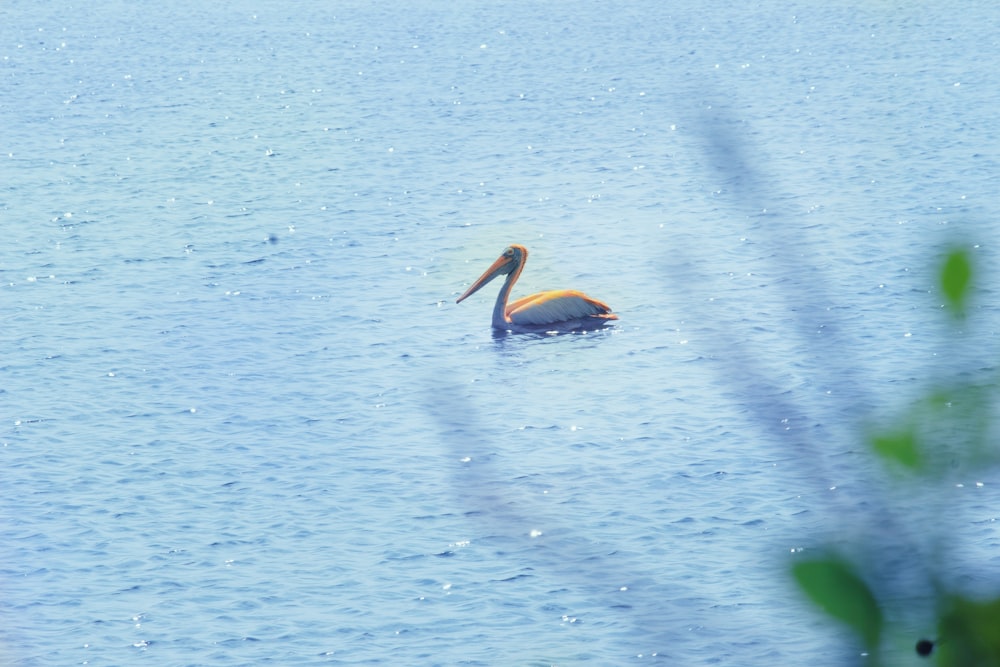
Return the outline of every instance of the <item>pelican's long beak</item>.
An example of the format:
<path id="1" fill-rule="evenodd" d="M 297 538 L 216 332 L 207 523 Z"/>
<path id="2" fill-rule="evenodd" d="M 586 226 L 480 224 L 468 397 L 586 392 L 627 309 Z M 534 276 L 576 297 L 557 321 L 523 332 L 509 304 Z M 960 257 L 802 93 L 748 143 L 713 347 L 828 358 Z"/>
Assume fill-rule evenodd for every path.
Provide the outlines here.
<path id="1" fill-rule="evenodd" d="M 512 270 L 514 263 L 514 258 L 505 254 L 499 257 L 460 297 L 455 302 L 459 303 L 480 289 L 498 276 L 508 274 Z"/>

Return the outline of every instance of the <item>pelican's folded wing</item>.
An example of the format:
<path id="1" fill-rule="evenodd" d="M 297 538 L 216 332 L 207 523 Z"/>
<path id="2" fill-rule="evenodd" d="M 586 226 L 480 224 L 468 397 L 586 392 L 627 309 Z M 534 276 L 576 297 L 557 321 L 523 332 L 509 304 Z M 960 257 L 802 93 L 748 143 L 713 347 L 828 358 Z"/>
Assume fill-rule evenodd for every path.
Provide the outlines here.
<path id="1" fill-rule="evenodd" d="M 512 323 L 520 325 L 543 325 L 592 317 L 607 319 L 617 319 L 607 304 L 574 290 L 555 290 L 539 293 L 519 299 L 508 305 L 507 314 Z"/>

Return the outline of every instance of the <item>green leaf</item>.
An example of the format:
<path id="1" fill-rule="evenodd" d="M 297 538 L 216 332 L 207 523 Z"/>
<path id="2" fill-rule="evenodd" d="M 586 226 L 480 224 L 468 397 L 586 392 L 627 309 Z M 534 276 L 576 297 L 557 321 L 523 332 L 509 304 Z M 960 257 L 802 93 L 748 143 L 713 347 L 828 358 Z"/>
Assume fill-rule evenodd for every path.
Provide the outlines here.
<path id="1" fill-rule="evenodd" d="M 792 573 L 799 586 L 813 602 L 823 609 L 831 616 L 845 623 L 857 633 L 869 651 L 875 651 L 879 645 L 883 623 L 882 611 L 869 588 L 848 563 L 836 556 L 799 562 L 793 566 Z"/>
<path id="2" fill-rule="evenodd" d="M 906 427 L 898 430 L 872 436 L 871 441 L 872 446 L 876 453 L 887 459 L 892 460 L 910 469 L 918 469 L 922 463 L 922 458 L 916 433 L 914 427 Z"/>
<path id="3" fill-rule="evenodd" d="M 979 602 L 959 597 L 953 597 L 939 620 L 939 647 L 937 663 L 948 667 L 970 665 L 993 666 L 1000 665 L 1000 598 L 983 602 Z"/>
<path id="4" fill-rule="evenodd" d="M 947 300 L 948 305 L 954 314 L 959 315 L 963 314 L 972 276 L 972 266 L 968 253 L 961 248 L 950 252 L 946 258 L 941 271 L 940 278 L 941 288 Z"/>

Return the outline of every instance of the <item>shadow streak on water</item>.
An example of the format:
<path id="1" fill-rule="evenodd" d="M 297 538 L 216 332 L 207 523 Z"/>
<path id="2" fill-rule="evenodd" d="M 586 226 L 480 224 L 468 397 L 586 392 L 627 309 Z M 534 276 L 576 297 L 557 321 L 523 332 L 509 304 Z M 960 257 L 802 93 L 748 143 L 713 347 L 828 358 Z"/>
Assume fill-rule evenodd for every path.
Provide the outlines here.
<path id="1" fill-rule="evenodd" d="M 844 326 L 843 313 L 829 307 L 837 301 L 825 285 L 832 283 L 822 269 L 809 262 L 809 238 L 804 238 L 788 212 L 780 210 L 780 197 L 767 184 L 773 181 L 764 174 L 765 166 L 749 157 L 752 149 L 748 138 L 733 133 L 738 124 L 720 114 L 701 118 L 700 137 L 712 167 L 726 184 L 731 208 L 743 216 L 759 216 L 761 236 L 775 273 L 793 276 L 792 280 L 775 282 L 785 305 L 781 327 L 794 336 L 810 357 L 818 360 L 812 380 L 827 390 L 822 406 L 802 405 L 803 394 L 777 385 L 769 368 L 770 350 L 722 336 L 708 343 L 712 355 L 721 362 L 726 381 L 775 449 L 792 450 L 792 470 L 815 489 L 826 487 L 834 490 L 839 480 L 857 484 L 860 494 L 828 494 L 819 508 L 824 515 L 818 525 L 822 534 L 802 535 L 800 549 L 809 550 L 835 544 L 857 562 L 865 563 L 865 576 L 881 600 L 907 600 L 914 615 L 910 624 L 928 623 L 919 610 L 929 608 L 935 576 L 931 570 L 938 552 L 932 520 L 927 520 L 924 496 L 905 503 L 900 487 L 891 483 L 882 467 L 870 465 L 862 424 L 877 403 L 870 389 L 874 379 L 860 372 L 862 361 Z M 665 258 L 675 273 L 682 270 L 681 284 L 700 285 L 689 256 Z M 809 428 L 790 433 L 785 424 L 821 425 L 820 431 Z M 739 329 L 735 319 L 722 327 L 733 332 Z M 832 415 L 852 415 L 846 424 Z M 933 491 L 921 488 L 917 494 Z"/>
<path id="2" fill-rule="evenodd" d="M 746 140 L 732 132 L 733 121 L 718 115 L 713 117 L 702 117 L 700 130 L 705 154 L 709 157 L 711 166 L 727 184 L 733 201 L 733 208 L 742 215 L 761 212 L 767 219 L 763 241 L 767 243 L 776 269 L 798 277 L 798 281 L 781 283 L 777 286 L 784 291 L 784 300 L 787 305 L 787 316 L 783 321 L 807 346 L 821 348 L 819 354 L 829 361 L 828 375 L 839 396 L 858 396 L 857 404 L 870 405 L 864 393 L 865 385 L 857 380 L 857 361 L 851 359 L 850 346 L 825 305 L 835 302 L 823 286 L 829 282 L 818 270 L 807 263 L 800 229 L 795 228 L 781 210 L 775 210 L 769 203 L 779 201 L 779 196 L 764 185 L 769 181 L 749 157 L 750 148 Z M 730 364 L 726 371 L 735 373 L 734 381 L 749 399 L 759 394 L 753 387 L 770 385 L 768 374 L 754 360 L 768 357 L 763 350 L 741 350 L 739 355 L 718 355 Z M 756 405 L 770 424 L 778 424 L 782 418 L 798 416 L 799 410 L 793 403 L 769 402 Z M 718 338 L 715 351 L 730 349 L 734 341 Z M 683 284 L 699 284 L 696 276 L 685 274 Z M 816 337 L 815 332 L 818 321 L 824 323 L 824 336 Z M 774 395 L 780 395 L 780 388 L 772 387 Z M 678 261 L 679 266 L 692 266 Z"/>
<path id="3" fill-rule="evenodd" d="M 668 646 L 677 638 L 669 633 L 689 622 L 663 593 L 663 583 L 650 582 L 647 573 L 623 571 L 621 559 L 609 560 L 616 552 L 615 546 L 593 540 L 575 530 L 557 530 L 543 534 L 537 527 L 550 523 L 543 509 L 529 504 L 524 510 L 541 512 L 535 516 L 515 509 L 516 505 L 508 495 L 503 473 L 494 466 L 496 445 L 495 436 L 484 427 L 475 407 L 458 389 L 460 385 L 439 373 L 435 379 L 428 378 L 427 385 L 436 389 L 425 397 L 426 411 L 437 421 L 451 460 L 461 462 L 462 467 L 453 474 L 451 484 L 458 507 L 475 525 L 479 534 L 503 545 L 501 558 L 507 559 L 521 571 L 544 580 L 548 591 L 576 590 L 580 597 L 568 596 L 577 601 L 553 599 L 546 607 L 568 610 L 581 603 L 598 612 L 605 623 L 614 618 L 633 639 L 632 643 L 653 648 Z M 501 355 L 517 354 L 514 343 L 542 344 L 554 336 L 544 334 L 508 336 L 501 332 L 495 337 L 496 349 Z M 624 599 L 619 582 L 636 583 Z M 577 623 L 579 619 L 564 617 L 564 623 Z"/>

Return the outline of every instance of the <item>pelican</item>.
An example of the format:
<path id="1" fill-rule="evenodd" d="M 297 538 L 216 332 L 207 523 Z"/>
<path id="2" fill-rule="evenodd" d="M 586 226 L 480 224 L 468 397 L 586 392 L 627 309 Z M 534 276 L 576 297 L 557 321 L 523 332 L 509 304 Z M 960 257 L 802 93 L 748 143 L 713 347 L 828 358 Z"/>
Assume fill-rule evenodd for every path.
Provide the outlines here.
<path id="1" fill-rule="evenodd" d="M 499 275 L 507 276 L 497 298 L 492 317 L 492 328 L 502 331 L 536 330 L 555 325 L 561 328 L 581 328 L 602 326 L 609 320 L 619 319 L 607 304 L 574 290 L 554 290 L 541 292 L 507 303 L 511 290 L 521 273 L 527 260 L 528 250 L 523 246 L 512 243 L 500 256 L 455 302 L 459 303 L 477 291 Z"/>

